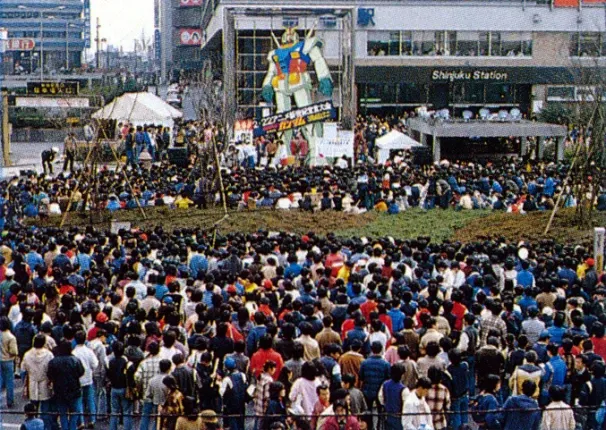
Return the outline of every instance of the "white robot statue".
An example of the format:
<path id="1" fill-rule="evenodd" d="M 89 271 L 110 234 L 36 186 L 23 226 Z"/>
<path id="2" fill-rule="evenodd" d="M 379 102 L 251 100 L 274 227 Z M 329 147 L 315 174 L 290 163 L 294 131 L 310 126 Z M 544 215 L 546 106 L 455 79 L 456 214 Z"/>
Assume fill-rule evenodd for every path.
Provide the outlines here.
<path id="1" fill-rule="evenodd" d="M 331 96 L 333 91 L 333 83 L 328 66 L 321 52 L 322 44 L 321 40 L 315 36 L 313 28 L 308 32 L 304 40 L 301 42 L 295 26 L 285 30 L 279 43 L 276 37 L 271 33 L 278 48 L 268 54 L 269 65 L 267 74 L 263 82 L 262 97 L 266 102 L 272 103 L 275 95 L 276 113 L 283 113 L 292 109 L 292 97 L 298 109 L 313 104 L 311 95 L 312 81 L 308 67 L 313 64 L 318 80 L 318 89 L 324 96 Z M 309 154 L 313 156 L 315 149 L 315 136 L 313 124 L 303 127 L 302 131 L 309 144 Z M 282 138 L 288 149 L 293 132 L 290 130 L 285 132 Z"/>

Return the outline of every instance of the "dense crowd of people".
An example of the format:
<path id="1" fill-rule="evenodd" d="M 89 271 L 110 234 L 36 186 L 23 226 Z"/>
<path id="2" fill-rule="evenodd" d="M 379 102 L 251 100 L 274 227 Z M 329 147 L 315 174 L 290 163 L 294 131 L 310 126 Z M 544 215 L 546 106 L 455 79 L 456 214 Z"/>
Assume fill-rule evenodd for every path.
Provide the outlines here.
<path id="1" fill-rule="evenodd" d="M 518 213 L 552 209 L 560 194 L 563 207 L 577 206 L 577 197 L 566 177 L 570 165 L 505 159 L 487 163 L 455 162 L 444 161 L 433 165 L 418 166 L 412 162 L 410 153 L 398 152 L 384 165 L 368 163 L 351 166 L 342 158 L 335 165 L 322 167 L 286 166 L 250 169 L 236 164 L 222 166 L 222 177 L 227 205 L 232 210 L 263 208 L 342 211 L 348 213 L 358 213 L 374 210 L 396 213 L 412 208 L 431 209 L 435 208 L 463 210 L 488 209 Z M 60 214 L 68 210 L 107 209 L 111 211 L 152 206 L 167 206 L 175 208 L 210 207 L 222 204 L 222 195 L 212 162 L 201 168 L 194 156 L 190 167 L 179 167 L 165 160 L 153 164 L 147 169 L 116 170 L 104 167 L 95 176 L 88 172 L 47 176 L 30 172 L 3 182 L 4 193 L 0 202 L 0 218 L 13 222 L 22 218 Z M 588 193 L 595 192 L 597 210 L 606 210 L 606 195 L 599 183 L 593 184 L 590 177 Z"/>
<path id="2" fill-rule="evenodd" d="M 325 237 L 264 232 L 210 237 L 208 233 L 197 229 L 102 232 L 91 227 L 70 229 L 15 227 L 5 229 L 0 246 L 0 366 L 7 409 L 15 408 L 15 377 L 20 378 L 28 398 L 26 428 L 93 428 L 98 420 L 109 419 L 110 429 L 208 429 L 223 428 L 351 430 L 364 429 L 461 429 L 475 422 L 480 429 L 602 429 L 604 419 L 606 341 L 604 337 L 606 281 L 586 247 L 549 242 L 511 244 L 503 239 L 472 243 L 433 243 L 426 236 L 408 240 Z"/>

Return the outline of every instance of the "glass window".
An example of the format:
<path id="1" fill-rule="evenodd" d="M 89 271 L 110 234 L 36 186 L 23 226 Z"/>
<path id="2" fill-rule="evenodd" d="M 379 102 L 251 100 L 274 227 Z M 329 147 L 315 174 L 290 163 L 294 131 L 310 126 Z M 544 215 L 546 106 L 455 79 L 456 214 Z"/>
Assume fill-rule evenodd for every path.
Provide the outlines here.
<path id="1" fill-rule="evenodd" d="M 398 103 L 426 103 L 426 88 L 424 85 L 420 85 L 412 83 L 407 83 L 403 84 L 400 84 L 398 90 Z"/>
<path id="2" fill-rule="evenodd" d="M 461 56 L 478 56 L 479 32 L 457 32 L 457 46 L 456 55 Z"/>
<path id="3" fill-rule="evenodd" d="M 370 31 L 368 35 L 367 51 L 369 56 L 396 56 L 400 55 L 399 49 L 400 43 L 400 35 L 398 31 Z"/>
<path id="4" fill-rule="evenodd" d="M 484 84 L 474 83 L 468 83 L 458 82 L 453 84 L 453 95 L 455 103 L 472 103 L 477 104 L 484 103 Z"/>
<path id="5" fill-rule="evenodd" d="M 595 57 L 600 56 L 601 48 L 600 38 L 600 34 L 595 32 L 590 33 L 580 33 L 579 36 L 578 47 L 578 51 L 577 55 L 583 57 Z"/>
<path id="6" fill-rule="evenodd" d="M 396 103 L 396 90 L 395 86 L 382 84 L 367 84 L 367 103 Z"/>
<path id="7" fill-rule="evenodd" d="M 413 55 L 417 56 L 430 55 L 435 55 L 435 32 L 429 31 L 414 31 L 413 34 Z"/>
<path id="8" fill-rule="evenodd" d="M 493 56 L 502 56 L 501 43 L 501 34 L 498 32 L 491 32 L 491 50 L 490 55 Z"/>
<path id="9" fill-rule="evenodd" d="M 439 31 L 435 33 L 435 50 L 437 55 L 442 55 L 447 56 L 454 55 L 456 48 L 456 32 L 448 31 Z"/>
<path id="10" fill-rule="evenodd" d="M 486 84 L 486 103 L 514 103 L 514 96 L 513 85 L 508 84 L 495 83 L 497 84 Z"/>
<path id="11" fill-rule="evenodd" d="M 413 41 L 412 32 L 410 31 L 403 31 L 399 34 L 401 34 L 401 55 L 412 55 L 413 51 Z"/>
<path id="12" fill-rule="evenodd" d="M 479 35 L 479 56 L 488 56 L 490 52 L 490 33 L 488 32 L 480 32 Z"/>
<path id="13" fill-rule="evenodd" d="M 524 32 L 503 32 L 501 35 L 501 56 L 528 56 L 532 55 L 532 33 Z"/>

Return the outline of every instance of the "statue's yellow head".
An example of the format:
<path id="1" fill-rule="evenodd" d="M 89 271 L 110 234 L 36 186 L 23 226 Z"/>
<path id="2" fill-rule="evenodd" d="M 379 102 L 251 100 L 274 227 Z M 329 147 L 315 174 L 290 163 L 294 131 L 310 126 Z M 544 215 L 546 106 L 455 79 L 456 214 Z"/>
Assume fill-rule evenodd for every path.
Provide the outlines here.
<path id="1" fill-rule="evenodd" d="M 281 43 L 282 41 L 282 46 L 288 47 L 293 45 L 299 42 L 299 36 L 297 32 L 297 27 L 288 27 L 284 32 L 282 36 Z"/>

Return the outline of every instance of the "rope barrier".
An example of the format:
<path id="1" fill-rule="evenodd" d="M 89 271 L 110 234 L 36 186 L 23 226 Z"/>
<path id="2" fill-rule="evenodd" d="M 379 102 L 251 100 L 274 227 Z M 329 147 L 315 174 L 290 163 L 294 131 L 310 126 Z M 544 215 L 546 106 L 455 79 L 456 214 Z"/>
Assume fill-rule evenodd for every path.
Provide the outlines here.
<path id="1" fill-rule="evenodd" d="M 544 408 L 518 408 L 504 409 L 504 408 L 485 410 L 468 410 L 465 414 L 510 413 L 520 412 L 529 413 L 533 412 L 558 411 L 564 411 L 571 410 L 574 412 L 587 411 L 594 412 L 598 410 L 600 406 L 570 406 L 572 407 Z M 327 417 L 339 416 L 335 414 L 323 414 L 319 415 L 309 414 L 288 414 L 284 415 L 278 414 L 264 415 L 244 413 L 240 414 L 217 414 L 218 418 L 244 418 L 248 419 L 267 418 L 273 419 L 282 418 L 289 416 L 295 416 L 300 418 Z M 381 418 L 390 417 L 395 417 L 437 415 L 460 415 L 461 411 L 452 411 L 431 411 L 428 413 L 410 413 L 366 412 L 358 415 Z M 152 418 L 173 417 L 188 416 L 184 414 L 174 415 L 164 413 L 158 413 L 146 415 L 139 413 L 95 413 L 97 419 L 116 417 L 125 417 L 138 418 L 143 416 Z M 63 414 L 55 411 L 51 411 L 38 414 L 42 415 L 55 416 L 57 417 L 62 415 L 72 416 L 77 415 L 90 416 L 90 413 L 82 412 L 67 412 Z M 11 410 L 0 410 L 0 415 L 23 415 L 23 411 Z"/>

